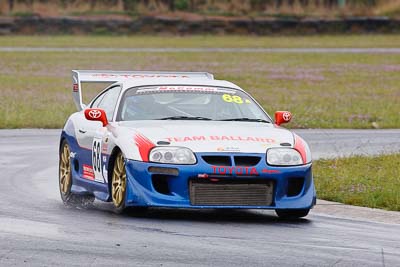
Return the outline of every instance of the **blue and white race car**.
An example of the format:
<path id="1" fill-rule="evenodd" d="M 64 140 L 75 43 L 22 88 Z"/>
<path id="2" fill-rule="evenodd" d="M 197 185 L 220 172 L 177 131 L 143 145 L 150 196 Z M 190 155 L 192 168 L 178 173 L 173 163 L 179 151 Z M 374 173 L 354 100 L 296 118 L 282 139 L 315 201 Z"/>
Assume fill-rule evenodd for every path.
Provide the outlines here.
<path id="1" fill-rule="evenodd" d="M 103 71 L 73 71 L 73 95 L 78 111 L 69 117 L 62 132 L 60 140 L 59 183 L 61 198 L 65 204 L 81 198 L 91 201 L 96 199 L 113 203 L 115 211 L 120 212 L 129 207 L 221 208 L 274 209 L 279 217 L 292 218 L 305 217 L 316 202 L 316 194 L 313 181 L 311 156 L 309 148 L 303 139 L 279 125 L 290 121 L 292 115 L 286 111 L 276 111 L 274 121 L 251 96 L 238 86 L 227 81 L 217 80 L 210 73 L 192 72 L 125 72 Z M 82 102 L 82 86 L 84 82 L 112 83 L 92 100 L 87 106 Z"/>

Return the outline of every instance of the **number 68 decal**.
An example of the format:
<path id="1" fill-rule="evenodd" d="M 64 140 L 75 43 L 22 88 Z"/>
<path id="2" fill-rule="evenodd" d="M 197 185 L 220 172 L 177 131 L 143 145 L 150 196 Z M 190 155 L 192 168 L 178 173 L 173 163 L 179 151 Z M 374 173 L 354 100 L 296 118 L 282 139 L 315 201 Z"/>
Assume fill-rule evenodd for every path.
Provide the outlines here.
<path id="1" fill-rule="evenodd" d="M 92 164 L 94 172 L 95 177 L 95 181 L 104 183 L 104 179 L 102 171 L 102 157 L 101 153 L 102 149 L 102 142 L 101 138 L 94 138 L 92 148 Z"/>

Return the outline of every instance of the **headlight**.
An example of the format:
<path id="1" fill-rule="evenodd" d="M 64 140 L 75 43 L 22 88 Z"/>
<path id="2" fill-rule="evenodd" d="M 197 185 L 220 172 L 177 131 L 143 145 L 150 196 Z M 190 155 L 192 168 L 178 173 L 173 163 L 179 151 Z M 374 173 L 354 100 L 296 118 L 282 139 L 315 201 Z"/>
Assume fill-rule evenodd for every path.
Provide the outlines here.
<path id="1" fill-rule="evenodd" d="M 150 154 L 149 159 L 152 162 L 164 163 L 177 164 L 194 164 L 196 163 L 196 159 L 193 152 L 189 149 L 188 148 L 176 147 L 156 147 L 151 150 Z"/>
<path id="2" fill-rule="evenodd" d="M 304 164 L 302 158 L 300 154 L 297 150 L 290 148 L 272 148 L 267 151 L 267 162 L 269 165 L 282 166 L 288 166 L 299 165 Z"/>

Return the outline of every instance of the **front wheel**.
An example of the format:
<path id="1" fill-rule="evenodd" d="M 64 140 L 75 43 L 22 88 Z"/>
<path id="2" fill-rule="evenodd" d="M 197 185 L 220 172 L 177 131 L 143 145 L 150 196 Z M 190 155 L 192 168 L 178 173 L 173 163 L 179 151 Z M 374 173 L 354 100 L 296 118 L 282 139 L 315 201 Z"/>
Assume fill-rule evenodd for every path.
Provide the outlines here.
<path id="1" fill-rule="evenodd" d="M 311 209 L 278 209 L 274 211 L 276 212 L 276 214 L 280 217 L 278 218 L 287 219 L 296 219 L 301 218 L 307 216 L 310 210 Z"/>

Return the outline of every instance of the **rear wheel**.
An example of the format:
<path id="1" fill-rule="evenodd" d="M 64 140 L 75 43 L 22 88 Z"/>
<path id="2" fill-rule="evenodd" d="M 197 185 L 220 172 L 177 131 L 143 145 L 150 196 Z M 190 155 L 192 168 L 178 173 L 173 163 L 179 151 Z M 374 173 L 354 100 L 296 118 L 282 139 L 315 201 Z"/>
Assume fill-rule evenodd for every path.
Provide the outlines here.
<path id="1" fill-rule="evenodd" d="M 59 186 L 61 198 L 64 203 L 67 204 L 70 202 L 72 195 L 71 190 L 72 182 L 71 167 L 70 152 L 70 148 L 67 142 L 64 140 L 61 147 L 59 158 Z"/>
<path id="2" fill-rule="evenodd" d="M 121 151 L 119 152 L 116 157 L 114 163 L 112 176 L 111 187 L 111 192 L 112 200 L 116 212 L 119 213 L 123 212 L 125 208 L 125 202 L 127 182 L 125 165 L 125 161 Z"/>
<path id="3" fill-rule="evenodd" d="M 276 214 L 280 217 L 278 218 L 287 219 L 296 219 L 301 218 L 307 216 L 310 210 L 311 209 L 283 209 L 281 210 L 275 210 Z"/>
<path id="4" fill-rule="evenodd" d="M 88 207 L 92 204 L 94 200 L 94 196 L 88 195 L 76 195 L 71 192 L 72 182 L 72 175 L 71 170 L 72 172 L 70 153 L 70 149 L 69 145 L 65 139 L 61 146 L 59 158 L 59 185 L 60 195 L 62 200 L 64 204 L 71 205 L 78 205 L 84 207 Z"/>

